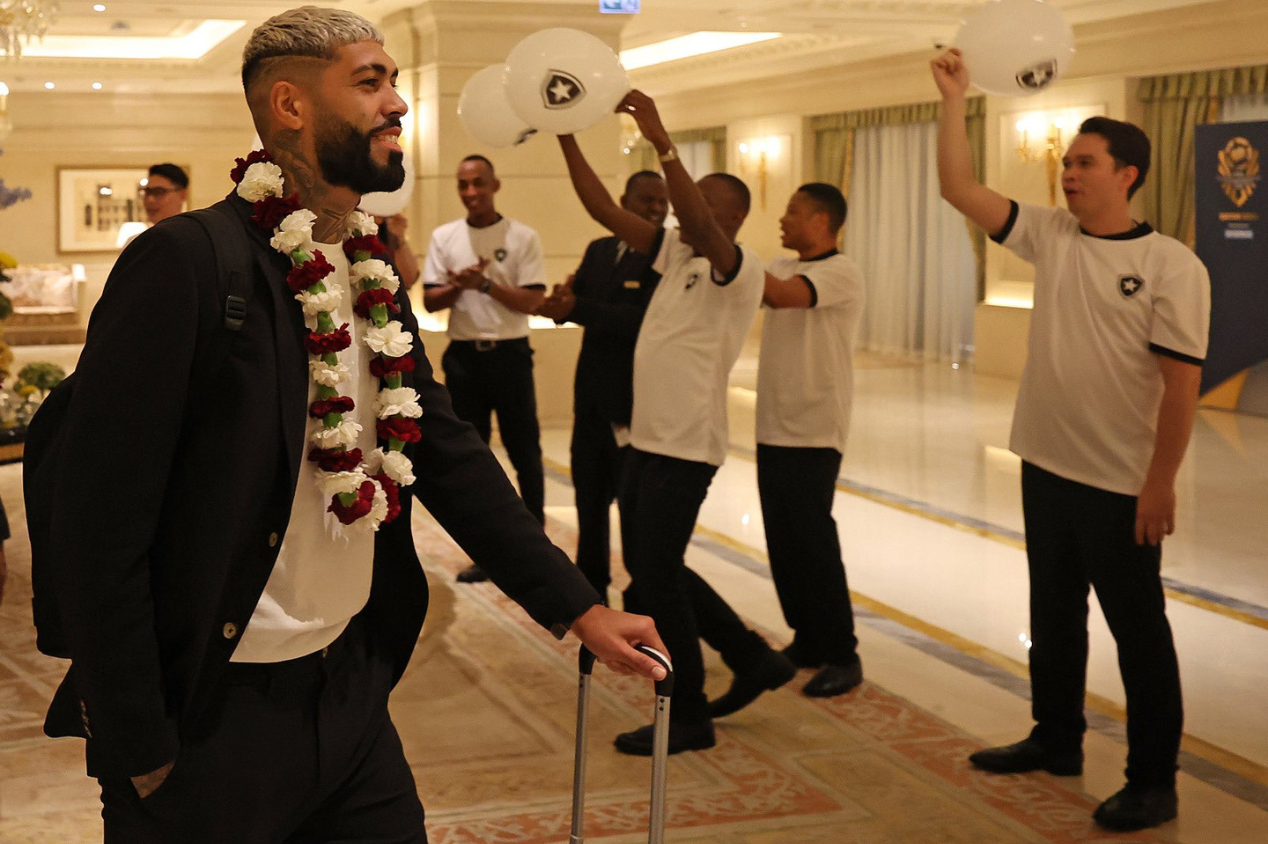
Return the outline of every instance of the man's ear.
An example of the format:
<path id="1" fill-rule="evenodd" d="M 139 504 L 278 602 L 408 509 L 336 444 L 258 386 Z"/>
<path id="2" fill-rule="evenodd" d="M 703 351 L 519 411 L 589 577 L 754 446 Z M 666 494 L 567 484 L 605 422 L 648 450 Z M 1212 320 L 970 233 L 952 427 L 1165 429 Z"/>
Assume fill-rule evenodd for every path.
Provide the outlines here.
<path id="1" fill-rule="evenodd" d="M 307 105 L 307 98 L 302 90 L 292 82 L 279 79 L 271 88 L 269 94 L 270 110 L 274 119 L 281 128 L 296 130 L 302 129 L 308 112 Z"/>
<path id="2" fill-rule="evenodd" d="M 492 192 L 496 193 L 500 191 L 501 185 L 500 179 L 495 178 L 492 183 Z"/>
<path id="3" fill-rule="evenodd" d="M 1120 180 L 1126 190 L 1130 190 L 1131 185 L 1133 185 L 1139 176 L 1139 168 L 1134 165 L 1124 165 L 1119 171 Z"/>

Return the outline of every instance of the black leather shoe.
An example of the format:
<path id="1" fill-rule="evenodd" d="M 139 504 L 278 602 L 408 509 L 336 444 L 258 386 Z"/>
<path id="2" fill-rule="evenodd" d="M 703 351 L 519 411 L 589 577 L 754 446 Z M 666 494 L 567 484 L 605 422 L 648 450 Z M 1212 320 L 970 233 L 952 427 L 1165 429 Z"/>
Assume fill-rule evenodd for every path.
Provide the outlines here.
<path id="1" fill-rule="evenodd" d="M 803 687 L 803 694 L 810 697 L 832 697 L 844 694 L 858 687 L 863 681 L 861 661 L 857 659 L 848 665 L 827 664 L 816 673 Z"/>
<path id="2" fill-rule="evenodd" d="M 1041 770 L 1057 776 L 1077 776 L 1082 773 L 1083 757 L 1081 749 L 1061 752 L 1049 751 L 1032 739 L 1028 738 L 1014 744 L 981 750 L 970 755 L 968 760 L 977 768 L 994 773 L 1020 773 Z"/>
<path id="3" fill-rule="evenodd" d="M 784 654 L 768 648 L 760 657 L 748 665 L 746 669 L 734 676 L 730 690 L 709 704 L 710 715 L 715 718 L 733 714 L 751 703 L 765 691 L 777 689 L 794 678 L 797 668 Z"/>
<path id="4" fill-rule="evenodd" d="M 671 721 L 669 730 L 668 751 L 670 755 L 686 751 L 702 750 L 714 747 L 716 743 L 715 732 L 711 721 L 695 723 L 679 723 Z M 650 724 L 629 732 L 618 734 L 614 742 L 616 749 L 625 754 L 640 756 L 653 756 L 653 746 L 654 726 Z"/>
<path id="5" fill-rule="evenodd" d="M 1093 814 L 1094 821 L 1104 829 L 1119 832 L 1135 831 L 1155 827 L 1177 817 L 1178 797 L 1174 787 L 1147 787 L 1135 786 L 1129 783 L 1125 787 L 1102 803 Z"/>
<path id="6" fill-rule="evenodd" d="M 820 662 L 809 658 L 799 646 L 797 642 L 795 640 L 780 651 L 785 657 L 791 661 L 796 668 L 818 668 L 821 664 Z"/>
<path id="7" fill-rule="evenodd" d="M 477 564 L 473 564 L 459 572 L 456 578 L 459 583 L 472 583 L 483 582 L 489 580 L 489 576 Z"/>

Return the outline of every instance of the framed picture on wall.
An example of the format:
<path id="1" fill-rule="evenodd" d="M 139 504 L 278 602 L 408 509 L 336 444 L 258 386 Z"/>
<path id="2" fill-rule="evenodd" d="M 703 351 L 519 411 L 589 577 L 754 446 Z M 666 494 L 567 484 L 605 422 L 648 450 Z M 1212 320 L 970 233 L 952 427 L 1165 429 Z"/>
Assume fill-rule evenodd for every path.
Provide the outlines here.
<path id="1" fill-rule="evenodd" d="M 122 168 L 94 168 L 58 167 L 57 172 L 57 201 L 58 251 L 64 253 L 118 251 L 120 230 L 128 223 L 143 225 L 147 219 L 142 200 L 148 167 Z"/>

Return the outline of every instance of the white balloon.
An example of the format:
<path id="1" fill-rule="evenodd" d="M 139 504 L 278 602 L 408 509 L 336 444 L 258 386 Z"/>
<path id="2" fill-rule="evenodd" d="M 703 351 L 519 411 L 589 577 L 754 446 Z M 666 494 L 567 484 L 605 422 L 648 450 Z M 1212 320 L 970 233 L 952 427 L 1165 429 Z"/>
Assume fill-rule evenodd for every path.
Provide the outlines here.
<path id="1" fill-rule="evenodd" d="M 506 90 L 503 84 L 504 65 L 492 65 L 477 72 L 465 84 L 459 99 L 458 114 L 464 127 L 471 136 L 482 143 L 495 148 L 509 147 L 519 145 L 535 134 L 536 130 L 517 115 L 508 102 Z"/>
<path id="2" fill-rule="evenodd" d="M 590 127 L 611 113 L 631 87 L 628 76 L 615 52 L 596 36 L 575 29 L 553 28 L 536 32 L 523 39 L 508 55 L 504 76 L 507 98 L 512 107 L 523 120 L 541 130 L 559 134 L 571 134 Z"/>
<path id="3" fill-rule="evenodd" d="M 1075 52 L 1073 31 L 1058 9 L 1040 0 L 991 0 L 974 11 L 963 23 L 955 39 L 955 45 L 960 49 L 974 85 L 985 93 L 1006 96 L 1026 96 L 1047 87 L 1067 70 Z"/>
<path id="4" fill-rule="evenodd" d="M 378 217 L 390 217 L 400 213 L 405 210 L 412 195 L 415 181 L 412 163 L 409 155 L 405 154 L 402 161 L 405 172 L 405 177 L 401 186 L 394 191 L 386 192 L 373 192 L 362 195 L 361 200 L 358 207 L 365 212 Z"/>

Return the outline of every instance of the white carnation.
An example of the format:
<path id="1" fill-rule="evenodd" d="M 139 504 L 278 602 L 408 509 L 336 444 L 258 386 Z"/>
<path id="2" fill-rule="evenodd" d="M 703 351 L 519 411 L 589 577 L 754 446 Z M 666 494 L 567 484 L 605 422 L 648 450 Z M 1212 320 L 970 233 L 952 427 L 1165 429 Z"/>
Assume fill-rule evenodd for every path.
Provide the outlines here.
<path id="1" fill-rule="evenodd" d="M 408 387 L 381 389 L 376 398 L 374 409 L 375 415 L 381 419 L 386 419 L 397 415 L 409 418 L 419 418 L 422 414 L 422 409 L 418 403 L 419 395 L 413 388 Z"/>
<path id="2" fill-rule="evenodd" d="M 351 373 L 349 367 L 341 362 L 333 366 L 320 359 L 311 359 L 309 363 L 311 379 L 321 386 L 330 387 L 336 387 L 348 379 Z"/>
<path id="3" fill-rule="evenodd" d="M 349 237 L 355 237 L 373 234 L 377 234 L 379 227 L 373 216 L 359 209 L 357 209 L 352 212 L 348 221 L 347 230 Z"/>
<path id="4" fill-rule="evenodd" d="M 413 472 L 412 461 L 402 453 L 397 451 L 387 451 L 382 454 L 382 463 L 381 470 L 401 486 L 408 486 L 414 483 L 416 478 Z"/>
<path id="5" fill-rule="evenodd" d="M 350 268 L 350 279 L 353 284 L 364 288 L 366 281 L 371 280 L 378 282 L 378 286 L 382 287 L 395 294 L 399 286 L 399 281 L 389 265 L 380 259 L 369 259 L 354 263 Z"/>
<path id="6" fill-rule="evenodd" d="M 319 448 L 334 449 L 341 447 L 349 448 L 355 445 L 358 437 L 362 430 L 362 426 L 355 421 L 345 418 L 338 426 L 331 428 L 322 427 L 314 431 L 310 437 L 311 442 Z"/>
<path id="7" fill-rule="evenodd" d="M 280 167 L 271 162 L 256 162 L 247 169 L 235 192 L 242 198 L 250 202 L 255 202 L 270 196 L 281 196 L 284 189 L 283 173 Z"/>
<path id="8" fill-rule="evenodd" d="M 371 478 L 361 471 L 345 471 L 343 472 L 318 472 L 318 482 L 324 496 L 328 499 L 340 494 L 352 494 L 357 493 L 363 483 Z"/>
<path id="9" fill-rule="evenodd" d="M 305 248 L 311 241 L 310 233 L 303 231 L 280 231 L 270 239 L 270 246 L 288 256 L 297 250 Z"/>
<path id="10" fill-rule="evenodd" d="M 313 317 L 322 312 L 335 312 L 342 303 L 344 292 L 343 288 L 334 282 L 325 283 L 327 290 L 317 293 L 303 292 L 296 295 L 295 299 L 301 303 L 305 316 Z"/>
<path id="11" fill-rule="evenodd" d="M 375 353 L 395 358 L 403 356 L 409 352 L 412 347 L 412 336 L 396 321 L 390 321 L 383 329 L 373 325 L 366 330 L 365 343 Z"/>

